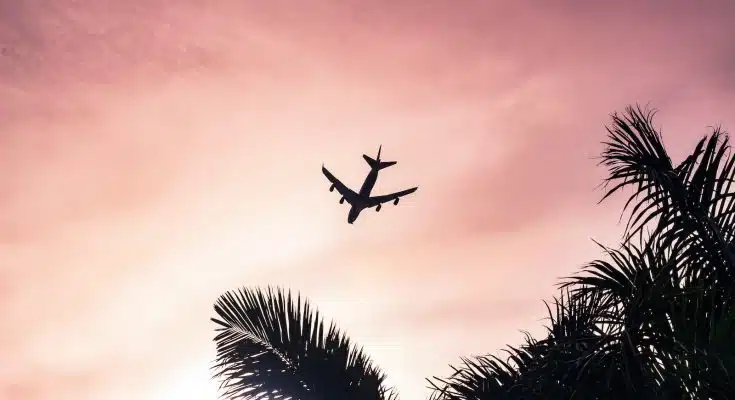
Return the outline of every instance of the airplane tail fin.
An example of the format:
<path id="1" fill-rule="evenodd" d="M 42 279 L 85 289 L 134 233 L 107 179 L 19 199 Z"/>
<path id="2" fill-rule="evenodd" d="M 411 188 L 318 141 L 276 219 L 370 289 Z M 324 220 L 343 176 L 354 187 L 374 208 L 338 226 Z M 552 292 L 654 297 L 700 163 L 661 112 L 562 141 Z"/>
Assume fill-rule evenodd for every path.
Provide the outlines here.
<path id="1" fill-rule="evenodd" d="M 368 164 L 369 164 L 372 169 L 376 169 L 380 170 L 396 164 L 396 161 L 380 161 L 380 155 L 382 148 L 381 144 L 378 151 L 377 157 L 378 158 L 374 159 L 363 153 L 363 157 Z"/>

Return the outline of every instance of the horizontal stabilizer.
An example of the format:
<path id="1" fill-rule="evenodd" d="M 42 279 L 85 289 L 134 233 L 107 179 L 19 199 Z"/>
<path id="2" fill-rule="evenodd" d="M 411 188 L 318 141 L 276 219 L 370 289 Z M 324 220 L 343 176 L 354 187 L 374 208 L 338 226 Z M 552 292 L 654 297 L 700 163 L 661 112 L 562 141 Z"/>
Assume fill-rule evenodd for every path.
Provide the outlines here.
<path id="1" fill-rule="evenodd" d="M 383 161 L 378 161 L 372 158 L 367 155 L 363 154 L 363 157 L 368 164 L 373 169 L 383 169 L 396 164 L 398 162 L 394 161 L 389 161 L 385 162 Z"/>
<path id="2" fill-rule="evenodd" d="M 384 162 L 380 161 L 382 162 L 379 162 L 378 169 L 383 169 L 391 166 L 396 164 L 397 163 L 396 161 L 392 161 Z"/>

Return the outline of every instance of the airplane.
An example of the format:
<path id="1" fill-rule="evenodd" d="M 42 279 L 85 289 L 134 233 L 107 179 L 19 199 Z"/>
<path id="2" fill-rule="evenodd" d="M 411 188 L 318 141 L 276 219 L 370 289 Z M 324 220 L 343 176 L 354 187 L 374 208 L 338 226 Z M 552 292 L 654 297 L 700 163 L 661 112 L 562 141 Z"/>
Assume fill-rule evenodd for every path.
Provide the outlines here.
<path id="1" fill-rule="evenodd" d="M 322 165 L 322 172 L 331 183 L 330 193 L 336 188 L 341 196 L 339 203 L 343 204 L 345 200 L 351 205 L 348 215 L 348 223 L 353 224 L 363 209 L 375 207 L 377 212 L 379 212 L 383 203 L 393 201 L 396 206 L 400 198 L 416 191 L 419 187 L 415 187 L 401 191 L 389 194 L 376 196 L 370 196 L 372 190 L 376 182 L 380 170 L 396 164 L 396 161 L 381 161 L 380 157 L 382 146 L 380 144 L 376 159 L 363 154 L 363 158 L 371 168 L 359 192 L 357 193 L 350 189 L 339 180 Z"/>

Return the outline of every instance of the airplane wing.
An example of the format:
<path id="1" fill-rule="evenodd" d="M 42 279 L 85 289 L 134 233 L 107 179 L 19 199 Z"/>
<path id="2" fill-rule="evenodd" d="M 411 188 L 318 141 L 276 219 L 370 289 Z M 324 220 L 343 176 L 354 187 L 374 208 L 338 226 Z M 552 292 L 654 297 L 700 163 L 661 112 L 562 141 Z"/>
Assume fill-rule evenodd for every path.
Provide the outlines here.
<path id="1" fill-rule="evenodd" d="M 322 165 L 322 172 L 337 190 L 348 202 L 352 203 L 352 200 L 359 196 L 355 192 L 350 189 L 332 174 Z"/>
<path id="2" fill-rule="evenodd" d="M 417 187 L 412 188 L 390 194 L 375 196 L 369 198 L 367 207 L 373 207 L 378 205 L 384 203 L 391 201 L 396 201 L 396 205 L 399 198 L 406 195 L 410 194 L 416 191 L 419 188 Z"/>

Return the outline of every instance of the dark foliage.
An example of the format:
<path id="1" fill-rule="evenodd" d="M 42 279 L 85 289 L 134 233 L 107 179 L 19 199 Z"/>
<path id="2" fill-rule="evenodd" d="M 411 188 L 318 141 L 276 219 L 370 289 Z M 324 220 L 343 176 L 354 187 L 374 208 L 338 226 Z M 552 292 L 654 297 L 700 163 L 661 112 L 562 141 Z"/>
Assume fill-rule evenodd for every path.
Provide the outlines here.
<path id="1" fill-rule="evenodd" d="M 397 398 L 392 391 L 384 386 L 384 376 L 363 352 L 350 343 L 349 339 L 332 324 L 325 326 L 318 312 L 299 296 L 293 298 L 291 293 L 278 289 L 243 289 L 225 293 L 217 301 L 214 307 L 218 317 L 211 319 L 219 325 L 215 340 L 217 349 L 216 372 L 215 378 L 221 379 L 222 397 L 227 399 L 262 400 L 292 399 L 303 400 L 385 400 Z"/>
<path id="2" fill-rule="evenodd" d="M 602 248 L 608 257 L 585 265 L 580 273 L 561 282 L 563 296 L 557 300 L 545 340 L 538 341 L 529 337 L 520 349 L 511 348 L 508 362 L 489 355 L 468 360 L 448 379 L 433 379 L 436 400 L 485 399 L 735 399 L 735 302 L 733 298 L 735 279 L 735 203 L 732 183 L 735 178 L 735 159 L 731 154 L 728 135 L 718 128 L 698 142 L 691 155 L 678 165 L 673 163 L 664 146 L 661 135 L 653 126 L 654 113 L 630 106 L 623 115 L 613 114 L 601 162 L 609 171 L 603 199 L 625 190 L 630 194 L 624 208 L 631 212 L 620 249 Z"/>

